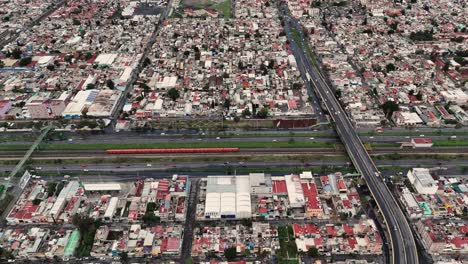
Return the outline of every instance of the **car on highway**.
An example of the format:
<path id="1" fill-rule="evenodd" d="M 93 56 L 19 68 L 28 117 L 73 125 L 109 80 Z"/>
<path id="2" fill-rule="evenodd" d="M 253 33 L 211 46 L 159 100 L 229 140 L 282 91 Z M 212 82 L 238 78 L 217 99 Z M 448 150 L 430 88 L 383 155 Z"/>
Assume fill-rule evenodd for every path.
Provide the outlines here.
<path id="1" fill-rule="evenodd" d="M 148 167 L 152 167 L 152 164 L 149 163 L 145 165 Z"/>
<path id="2" fill-rule="evenodd" d="M 311 140 L 312 140 L 316 139 L 313 137 L 308 138 Z"/>
<path id="3" fill-rule="evenodd" d="M 66 179 L 70 178 L 70 175 L 64 175 L 65 180 Z"/>
<path id="4" fill-rule="evenodd" d="M 159 134 L 162 136 L 163 136 L 167 135 L 164 133 Z"/>
<path id="5" fill-rule="evenodd" d="M 217 140 L 221 139 L 219 138 L 221 137 L 216 137 Z"/>
<path id="6" fill-rule="evenodd" d="M 83 169 L 84 172 L 88 172 L 90 170 L 86 169 Z"/>
<path id="7" fill-rule="evenodd" d="M 42 170 L 42 167 L 36 167 L 35 170 Z"/>
<path id="8" fill-rule="evenodd" d="M 273 139 L 272 142 L 277 142 L 277 139 Z"/>

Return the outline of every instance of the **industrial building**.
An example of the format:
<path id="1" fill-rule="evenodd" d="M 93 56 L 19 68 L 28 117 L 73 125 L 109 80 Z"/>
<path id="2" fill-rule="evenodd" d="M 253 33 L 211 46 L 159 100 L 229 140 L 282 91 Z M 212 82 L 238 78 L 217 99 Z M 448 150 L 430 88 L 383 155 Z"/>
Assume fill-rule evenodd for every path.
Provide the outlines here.
<path id="1" fill-rule="evenodd" d="M 228 218 L 247 218 L 251 217 L 250 179 L 250 175 L 244 175 L 240 176 L 209 176 L 207 179 L 206 193 L 205 208 L 205 218 L 211 219 Z"/>
<path id="2" fill-rule="evenodd" d="M 423 194 L 435 194 L 437 191 L 438 187 L 437 183 L 430 174 L 429 169 L 425 168 L 412 168 L 414 169 L 408 171 L 407 176 L 410 182 L 414 187 L 418 193 Z"/>

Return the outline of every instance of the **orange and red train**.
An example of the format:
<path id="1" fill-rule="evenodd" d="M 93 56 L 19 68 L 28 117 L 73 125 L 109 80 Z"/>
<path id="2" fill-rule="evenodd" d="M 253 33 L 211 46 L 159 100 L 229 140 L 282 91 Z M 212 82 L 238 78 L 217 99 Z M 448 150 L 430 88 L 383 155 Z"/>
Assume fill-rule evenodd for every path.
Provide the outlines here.
<path id="1" fill-rule="evenodd" d="M 112 149 L 106 150 L 106 154 L 158 154 L 179 153 L 222 153 L 235 152 L 239 152 L 240 148 L 153 148 L 149 149 Z"/>

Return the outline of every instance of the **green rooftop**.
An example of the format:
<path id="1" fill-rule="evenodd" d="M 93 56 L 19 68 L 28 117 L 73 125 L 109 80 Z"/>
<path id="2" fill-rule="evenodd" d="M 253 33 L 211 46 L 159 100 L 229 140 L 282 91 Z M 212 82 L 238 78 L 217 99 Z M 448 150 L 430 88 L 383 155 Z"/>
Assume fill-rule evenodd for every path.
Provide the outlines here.
<path id="1" fill-rule="evenodd" d="M 72 233 L 68 242 L 65 248 L 64 252 L 64 256 L 72 256 L 79 243 L 80 237 L 80 233 L 78 229 L 75 229 Z"/>

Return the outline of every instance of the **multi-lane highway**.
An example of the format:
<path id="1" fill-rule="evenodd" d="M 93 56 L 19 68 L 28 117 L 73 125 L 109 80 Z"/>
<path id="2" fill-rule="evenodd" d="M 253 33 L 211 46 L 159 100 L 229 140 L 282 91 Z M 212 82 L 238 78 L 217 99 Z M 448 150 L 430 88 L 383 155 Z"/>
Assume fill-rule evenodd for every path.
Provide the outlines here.
<path id="1" fill-rule="evenodd" d="M 244 171 L 259 169 L 280 168 L 319 168 L 323 166 L 340 167 L 345 167 L 350 165 L 349 161 L 345 159 L 338 159 L 312 160 L 304 162 L 298 160 L 282 161 L 239 161 L 239 159 L 232 159 L 228 158 L 223 160 L 189 161 L 157 161 L 153 162 L 149 161 L 141 161 L 114 163 L 72 164 L 43 164 L 34 166 L 33 169 L 38 168 L 35 173 L 40 176 L 42 172 L 49 172 L 61 174 L 87 172 L 87 174 L 130 172 L 136 173 L 139 172 L 170 171 L 175 169 L 188 171 L 196 169 L 201 172 L 203 169 L 210 170 L 224 171 L 229 168 L 236 169 L 240 169 Z M 376 163 L 381 167 L 402 168 L 401 174 L 407 174 L 403 167 L 411 168 L 419 165 L 428 167 L 437 170 L 438 166 L 434 166 L 435 160 L 413 160 L 409 159 L 404 161 L 384 160 L 380 160 Z M 446 169 L 446 173 L 456 173 L 457 167 L 466 164 L 464 161 L 450 161 L 441 165 L 442 169 Z M 0 172 L 13 170 L 14 165 L 5 165 L 0 168 Z"/>
<path id="2" fill-rule="evenodd" d="M 111 160 L 119 158 L 144 159 L 176 158 L 215 157 L 222 157 L 226 158 L 247 156 L 252 157 L 258 156 L 263 157 L 279 155 L 290 156 L 316 156 L 320 155 L 331 156 L 342 156 L 345 152 L 340 145 L 334 144 L 327 147 L 283 147 L 267 146 L 260 148 L 240 148 L 240 152 L 210 153 L 197 153 L 196 155 L 184 153 L 136 154 L 107 154 L 104 149 L 81 149 L 59 150 L 43 150 L 37 151 L 31 156 L 31 160 L 37 161 L 37 165 L 42 160 L 83 160 L 83 162 L 88 162 L 93 163 L 93 159 L 102 159 Z M 399 160 L 408 158 L 419 161 L 424 160 L 438 160 L 436 164 L 440 162 L 445 163 L 448 158 L 466 163 L 468 159 L 468 147 L 458 148 L 444 147 L 417 149 L 401 149 L 398 147 L 374 147 L 368 152 L 372 155 L 379 156 L 379 159 Z M 6 150 L 0 152 L 0 159 L 3 161 L 9 161 L 20 160 L 24 157 L 26 150 Z M 232 147 L 236 147 L 235 143 Z"/>
<path id="3" fill-rule="evenodd" d="M 419 263 L 418 255 L 414 238 L 410 227 L 401 209 L 390 191 L 380 176 L 380 173 L 364 147 L 349 118 L 336 98 L 332 89 L 331 89 L 318 69 L 314 67 L 310 57 L 302 50 L 296 53 L 296 58 L 299 67 L 304 67 L 311 77 L 310 81 L 313 85 L 316 92 L 321 99 L 322 103 L 330 114 L 340 138 L 343 142 L 349 155 L 358 171 L 362 174 L 384 218 L 391 242 L 392 256 L 392 263 L 402 263 L 415 264 Z M 290 41 L 294 42 L 288 23 L 293 20 L 289 15 L 287 11 L 283 13 L 286 22 L 285 28 Z M 302 42 L 300 46 L 304 46 Z"/>

